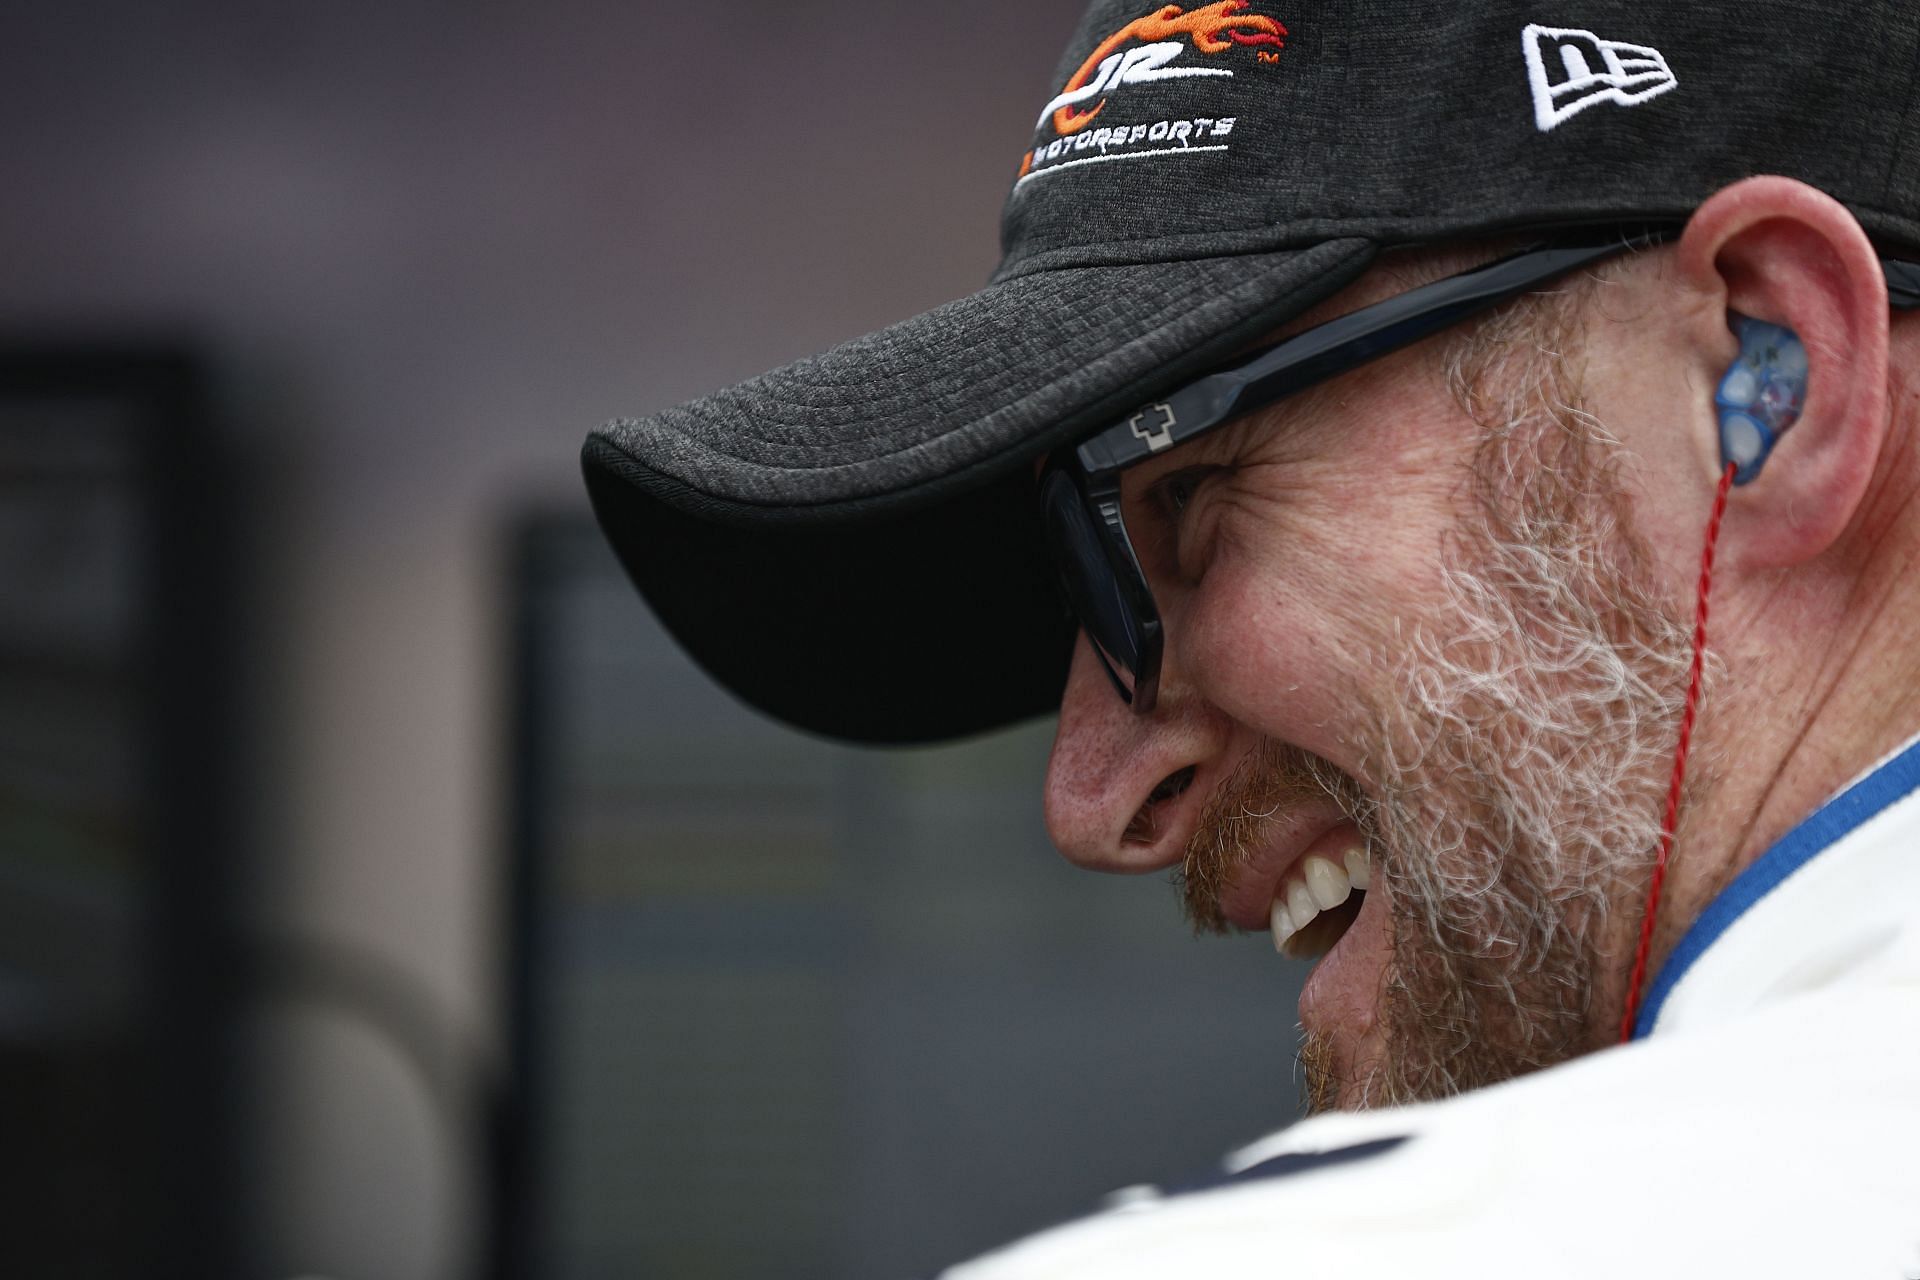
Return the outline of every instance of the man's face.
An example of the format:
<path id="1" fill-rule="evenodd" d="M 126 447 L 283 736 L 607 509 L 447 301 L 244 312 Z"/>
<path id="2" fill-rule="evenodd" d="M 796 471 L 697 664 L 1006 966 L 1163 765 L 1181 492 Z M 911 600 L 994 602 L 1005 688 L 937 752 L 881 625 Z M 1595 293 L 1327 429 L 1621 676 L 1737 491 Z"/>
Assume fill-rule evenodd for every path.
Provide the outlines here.
<path id="1" fill-rule="evenodd" d="M 1119 871 L 1179 867 L 1188 914 L 1200 928 L 1289 931 L 1289 953 L 1322 954 L 1301 996 L 1309 1105 L 1353 1107 L 1439 1096 L 1493 1082 L 1599 1047 L 1619 1012 L 1620 966 L 1653 847 L 1689 654 L 1686 631 L 1660 593 L 1613 473 L 1616 447 L 1580 404 L 1571 303 L 1521 305 L 1471 335 L 1406 351 L 1127 473 L 1126 520 L 1168 630 L 1160 703 L 1149 717 L 1131 717 L 1082 646 L 1067 693 L 1048 786 L 1048 817 L 1057 843 L 1075 860 Z M 1335 314 L 1407 286 L 1374 280 L 1338 301 Z M 1370 887 L 1338 901 L 1357 873 Z"/>

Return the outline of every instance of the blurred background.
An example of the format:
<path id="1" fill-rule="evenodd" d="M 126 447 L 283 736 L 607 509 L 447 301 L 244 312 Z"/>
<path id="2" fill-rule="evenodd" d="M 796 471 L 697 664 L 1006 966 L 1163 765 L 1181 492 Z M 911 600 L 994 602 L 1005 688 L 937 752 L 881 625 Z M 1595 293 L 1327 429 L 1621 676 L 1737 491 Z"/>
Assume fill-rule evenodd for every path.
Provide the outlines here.
<path id="1" fill-rule="evenodd" d="M 998 209 L 1080 0 L 983 0 L 961 5 L 358 3 L 297 6 L 75 2 L 10 9 L 0 54 L 0 758 L 0 1273 L 12 1277 L 912 1277 L 1089 1208 L 1117 1186 L 1202 1173 L 1222 1150 L 1290 1120 L 1297 972 L 1257 939 L 1194 942 L 1164 881 L 1087 877 L 1050 852 L 1038 816 L 1047 724 L 941 749 L 881 753 L 829 745 L 757 720 L 709 686 L 653 625 L 591 528 L 575 459 L 591 425 L 694 396 L 973 290 L 994 267 Z"/>

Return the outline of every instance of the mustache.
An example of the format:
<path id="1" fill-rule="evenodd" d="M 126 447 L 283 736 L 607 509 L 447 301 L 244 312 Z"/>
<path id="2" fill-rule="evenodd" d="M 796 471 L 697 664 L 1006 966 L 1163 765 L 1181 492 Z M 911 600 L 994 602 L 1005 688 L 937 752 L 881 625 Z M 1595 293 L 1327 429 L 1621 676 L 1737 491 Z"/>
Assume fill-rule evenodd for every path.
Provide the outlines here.
<path id="1" fill-rule="evenodd" d="M 1197 934 L 1225 934 L 1231 929 L 1220 908 L 1221 893 L 1233 875 L 1255 855 L 1266 827 L 1277 817 L 1308 803 L 1320 803 L 1331 797 L 1370 842 L 1374 805 L 1357 781 L 1324 758 L 1283 742 L 1265 739 L 1243 757 L 1210 798 L 1185 849 L 1175 880 L 1185 917 Z"/>

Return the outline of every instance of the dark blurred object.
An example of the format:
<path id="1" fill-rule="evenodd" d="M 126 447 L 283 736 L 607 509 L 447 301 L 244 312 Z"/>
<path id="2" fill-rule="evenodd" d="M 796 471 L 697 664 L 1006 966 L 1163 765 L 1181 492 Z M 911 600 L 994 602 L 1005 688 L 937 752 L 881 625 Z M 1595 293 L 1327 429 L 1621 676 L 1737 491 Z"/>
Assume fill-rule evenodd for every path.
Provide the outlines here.
<path id="1" fill-rule="evenodd" d="M 0 1274 L 12 1277 L 223 1277 L 234 1273 L 235 968 L 231 949 L 232 809 L 227 781 L 230 547 L 204 380 L 191 356 L 170 347 L 0 343 L 0 1222 Z"/>
<path id="2" fill-rule="evenodd" d="M 516 627 L 510 1089 L 500 1131 L 496 1280 L 594 1280 L 655 1275 L 683 1280 L 889 1280 L 928 1273 L 1051 1222 L 1082 1214 L 1117 1186 L 1203 1174 L 1221 1150 L 1293 1118 L 1292 1025 L 1302 967 L 1279 960 L 1266 937 L 1194 940 L 1163 878 L 1095 876 L 1070 868 L 1047 844 L 1039 802 L 1052 725 L 1043 721 L 955 745 L 916 750 L 863 750 L 803 736 L 746 709 L 698 671 L 641 603 L 599 532 L 577 515 L 532 522 L 514 544 Z"/>

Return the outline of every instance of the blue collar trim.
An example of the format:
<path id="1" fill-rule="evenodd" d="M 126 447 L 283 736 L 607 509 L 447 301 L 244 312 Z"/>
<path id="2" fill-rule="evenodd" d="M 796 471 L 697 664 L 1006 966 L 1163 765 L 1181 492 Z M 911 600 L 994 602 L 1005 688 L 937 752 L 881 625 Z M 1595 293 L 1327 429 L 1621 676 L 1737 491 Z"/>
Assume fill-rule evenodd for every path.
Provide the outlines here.
<path id="1" fill-rule="evenodd" d="M 1663 966 L 1640 1010 L 1633 1039 L 1649 1036 L 1667 997 L 1692 966 L 1741 915 L 1805 864 L 1920 787 L 1920 741 L 1915 741 L 1856 781 L 1789 832 L 1737 876 L 1698 917 Z"/>

